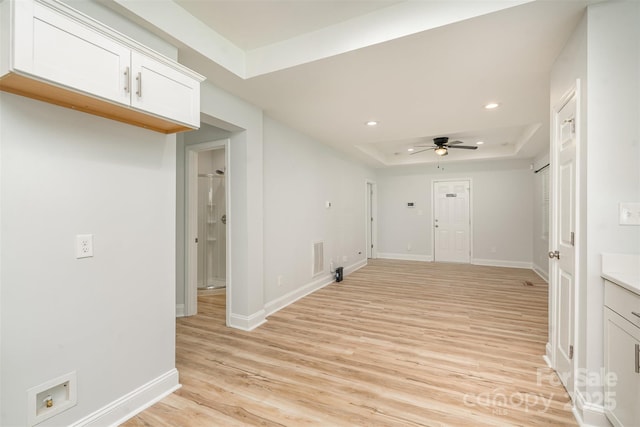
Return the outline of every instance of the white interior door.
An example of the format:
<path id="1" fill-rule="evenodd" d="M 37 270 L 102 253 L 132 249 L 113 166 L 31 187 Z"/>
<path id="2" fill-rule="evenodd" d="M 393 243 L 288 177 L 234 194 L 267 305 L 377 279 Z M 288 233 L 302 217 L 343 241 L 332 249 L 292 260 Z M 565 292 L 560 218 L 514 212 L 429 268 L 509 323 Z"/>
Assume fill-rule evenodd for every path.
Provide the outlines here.
<path id="1" fill-rule="evenodd" d="M 434 229 L 434 262 L 447 262 L 470 263 L 470 181 L 440 181 L 434 183 Z"/>
<path id="2" fill-rule="evenodd" d="M 555 369 L 568 392 L 573 398 L 573 378 L 575 295 L 575 245 L 576 201 L 576 128 L 576 98 L 575 92 L 555 115 L 554 125 L 555 139 L 553 147 L 555 162 L 552 161 L 553 173 L 552 190 L 554 194 L 552 214 L 551 245 L 549 256 L 551 260 L 550 271 L 551 285 L 555 299 L 554 303 L 556 324 L 555 331 Z"/>

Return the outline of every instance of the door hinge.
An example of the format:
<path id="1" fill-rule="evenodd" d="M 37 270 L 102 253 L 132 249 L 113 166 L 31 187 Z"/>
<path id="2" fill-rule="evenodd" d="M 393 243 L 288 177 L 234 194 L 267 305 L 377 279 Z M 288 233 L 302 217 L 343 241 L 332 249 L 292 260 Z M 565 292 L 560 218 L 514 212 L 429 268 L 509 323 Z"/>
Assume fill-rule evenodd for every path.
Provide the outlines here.
<path id="1" fill-rule="evenodd" d="M 371 246 L 372 250 L 374 246 L 372 243 Z"/>
<path id="2" fill-rule="evenodd" d="M 372 218 L 371 216 L 371 222 L 375 221 L 374 220 L 373 216 Z"/>
<path id="3" fill-rule="evenodd" d="M 569 347 L 569 354 L 568 356 L 571 361 L 573 359 L 574 351 L 574 347 L 575 346 L 571 345 Z"/>
<path id="4" fill-rule="evenodd" d="M 197 236 L 195 239 L 195 243 L 198 243 L 198 239 Z"/>
<path id="5" fill-rule="evenodd" d="M 570 234 L 570 240 L 571 246 L 575 246 L 575 233 L 572 231 Z"/>

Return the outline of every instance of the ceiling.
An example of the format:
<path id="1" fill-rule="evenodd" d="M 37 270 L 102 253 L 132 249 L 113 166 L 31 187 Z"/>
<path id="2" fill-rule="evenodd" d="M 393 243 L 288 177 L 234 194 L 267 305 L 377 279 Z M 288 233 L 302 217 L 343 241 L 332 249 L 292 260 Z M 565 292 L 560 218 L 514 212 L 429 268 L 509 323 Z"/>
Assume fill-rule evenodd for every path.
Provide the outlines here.
<path id="1" fill-rule="evenodd" d="M 301 132 L 376 167 L 421 163 L 465 161 L 495 158 L 533 158 L 549 148 L 549 78 L 552 64 L 585 10 L 589 0 L 408 1 L 390 0 L 156 0 L 144 2 L 133 0 L 110 0 L 113 8 L 179 47 L 180 62 L 206 76 L 209 81 L 263 109 L 266 114 Z M 428 144 L 437 136 L 446 136 L 469 145 L 484 142 L 477 150 L 449 150 L 449 155 L 441 158 L 432 151 L 411 155 L 407 150 L 413 146 Z M 483 107 L 489 102 L 498 102 L 500 107 L 489 111 Z M 377 126 L 366 126 L 369 120 L 379 121 Z"/>

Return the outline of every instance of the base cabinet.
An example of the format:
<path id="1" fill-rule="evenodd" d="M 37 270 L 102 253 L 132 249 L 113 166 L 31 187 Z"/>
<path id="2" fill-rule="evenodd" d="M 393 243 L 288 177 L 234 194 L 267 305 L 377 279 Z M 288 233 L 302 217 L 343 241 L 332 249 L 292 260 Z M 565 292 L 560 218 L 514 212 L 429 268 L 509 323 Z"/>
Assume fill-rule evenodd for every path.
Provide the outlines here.
<path id="1" fill-rule="evenodd" d="M 200 84 L 204 77 L 196 73 L 55 0 L 6 0 L 0 4 L 3 24 L 8 24 L 8 34 L 3 38 L 0 89 L 10 92 L 167 133 L 200 127 Z"/>
<path id="2" fill-rule="evenodd" d="M 604 336 L 605 390 L 605 412 L 607 417 L 615 426 L 634 427 L 640 426 L 640 327 L 636 326 L 633 313 L 640 313 L 640 309 L 635 312 L 634 297 L 640 305 L 640 297 L 625 290 L 610 282 L 605 282 Z"/>

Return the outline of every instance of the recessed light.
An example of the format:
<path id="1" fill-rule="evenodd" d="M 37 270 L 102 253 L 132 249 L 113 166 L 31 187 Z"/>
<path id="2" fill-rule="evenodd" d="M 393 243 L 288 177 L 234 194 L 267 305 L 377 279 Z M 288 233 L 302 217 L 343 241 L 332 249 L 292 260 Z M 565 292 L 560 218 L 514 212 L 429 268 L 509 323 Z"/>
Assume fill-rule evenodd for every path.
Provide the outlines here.
<path id="1" fill-rule="evenodd" d="M 412 152 L 416 149 L 412 148 L 408 148 L 407 150 L 408 152 Z"/>
<path id="2" fill-rule="evenodd" d="M 480 145 L 484 144 L 484 141 L 480 141 L 476 142 L 476 145 Z"/>
<path id="3" fill-rule="evenodd" d="M 378 125 L 378 122 L 373 120 L 369 121 L 367 121 L 366 124 L 368 126 L 374 126 Z"/>
<path id="4" fill-rule="evenodd" d="M 485 109 L 494 109 L 498 107 L 500 105 L 497 103 L 489 103 L 484 106 Z"/>

